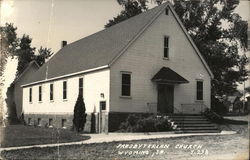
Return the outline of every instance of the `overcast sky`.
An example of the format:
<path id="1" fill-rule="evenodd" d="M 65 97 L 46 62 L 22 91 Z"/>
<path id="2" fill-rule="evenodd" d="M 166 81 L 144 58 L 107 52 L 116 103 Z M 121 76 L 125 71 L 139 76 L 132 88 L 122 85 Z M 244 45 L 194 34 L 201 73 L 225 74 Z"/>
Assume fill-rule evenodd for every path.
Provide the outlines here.
<path id="1" fill-rule="evenodd" d="M 102 29 L 105 23 L 111 18 L 115 16 L 119 12 L 121 8 L 116 2 L 116 0 L 14 0 L 16 1 L 8 0 L 2 0 L 1 23 L 10 22 L 14 23 L 14 25 L 18 27 L 18 32 L 20 35 L 24 33 L 30 35 L 33 39 L 33 45 L 37 47 L 42 46 L 51 47 L 53 51 L 57 51 L 60 47 L 60 41 L 65 40 L 71 42 L 79 39 L 95 32 Z"/>
<path id="2" fill-rule="evenodd" d="M 103 29 L 108 20 L 115 16 L 119 13 L 122 8 L 118 4 L 116 0 L 2 0 L 1 7 L 1 24 L 8 22 L 14 23 L 14 25 L 18 27 L 18 33 L 20 37 L 23 33 L 30 35 L 33 39 L 33 46 L 38 47 L 43 46 L 51 48 L 55 52 L 60 48 L 60 44 L 62 40 L 67 40 L 68 42 L 72 42 L 79 39 Z M 250 5 L 249 1 L 242 0 L 237 10 L 244 19 L 247 20 L 249 15 L 250 15 L 249 10 Z"/>
<path id="3" fill-rule="evenodd" d="M 37 48 L 41 46 L 45 47 L 52 48 L 52 51 L 56 52 L 60 49 L 62 40 L 66 40 L 70 43 L 79 39 L 87 36 L 103 29 L 106 23 L 120 12 L 122 8 L 118 5 L 117 0 L 0 0 L 0 24 L 2 25 L 6 23 L 14 23 L 18 28 L 17 32 L 19 37 L 26 33 L 33 38 L 32 45 Z M 4 86 L 5 90 L 13 80 L 15 76 L 17 61 L 9 59 L 8 63 L 6 67 L 5 76 L 6 81 Z M 241 0 L 240 5 L 236 8 L 236 12 L 239 13 L 244 20 L 249 20 L 250 12 L 250 1 L 246 0 Z M 249 85 L 250 81 L 246 84 Z M 152 0 L 148 1 L 152 3 Z M 154 4 L 150 5 L 154 7 Z"/>

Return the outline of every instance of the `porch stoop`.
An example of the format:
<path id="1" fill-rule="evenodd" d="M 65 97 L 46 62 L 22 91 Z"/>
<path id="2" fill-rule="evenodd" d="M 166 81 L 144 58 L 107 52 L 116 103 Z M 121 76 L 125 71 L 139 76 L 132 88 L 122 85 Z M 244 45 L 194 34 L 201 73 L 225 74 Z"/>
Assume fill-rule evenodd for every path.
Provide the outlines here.
<path id="1" fill-rule="evenodd" d="M 218 133 L 222 131 L 217 127 L 217 125 L 208 120 L 206 117 L 200 114 L 171 114 L 173 115 L 169 115 L 169 119 L 175 124 L 173 125 L 177 125 L 177 128 L 175 129 L 175 133 Z"/>

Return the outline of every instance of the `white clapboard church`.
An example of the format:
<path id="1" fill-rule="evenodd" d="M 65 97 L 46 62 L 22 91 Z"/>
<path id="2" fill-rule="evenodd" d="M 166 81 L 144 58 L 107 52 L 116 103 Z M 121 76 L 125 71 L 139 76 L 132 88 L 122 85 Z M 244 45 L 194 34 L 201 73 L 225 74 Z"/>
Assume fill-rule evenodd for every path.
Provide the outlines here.
<path id="1" fill-rule="evenodd" d="M 42 126 L 47 125 L 51 127 L 64 127 L 69 128 L 72 124 L 73 110 L 79 93 L 82 93 L 88 115 L 85 130 L 91 132 L 103 132 L 112 131 L 119 126 L 120 122 L 131 113 L 164 113 L 168 114 L 179 113 L 199 113 L 206 108 L 210 108 L 211 80 L 213 76 L 207 64 L 191 38 L 184 27 L 170 3 L 165 3 L 106 29 L 84 38 L 69 44 L 60 49 L 50 60 L 30 75 L 28 79 L 21 85 L 22 89 L 22 109 L 26 122 L 30 125 L 35 123 Z"/>

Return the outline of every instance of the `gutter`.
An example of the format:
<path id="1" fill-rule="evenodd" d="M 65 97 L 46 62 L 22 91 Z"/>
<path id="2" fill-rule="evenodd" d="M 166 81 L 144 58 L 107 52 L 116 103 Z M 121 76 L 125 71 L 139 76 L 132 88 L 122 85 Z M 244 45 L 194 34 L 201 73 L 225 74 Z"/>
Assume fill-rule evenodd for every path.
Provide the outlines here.
<path id="1" fill-rule="evenodd" d="M 87 73 L 96 71 L 105 69 L 109 68 L 109 65 L 105 65 L 103 66 L 94 68 L 78 72 L 68 74 L 61 76 L 56 77 L 43 80 L 29 83 L 27 84 L 21 85 L 21 87 L 25 87 L 38 84 L 47 82 L 56 80 L 65 78 L 74 76 Z"/>

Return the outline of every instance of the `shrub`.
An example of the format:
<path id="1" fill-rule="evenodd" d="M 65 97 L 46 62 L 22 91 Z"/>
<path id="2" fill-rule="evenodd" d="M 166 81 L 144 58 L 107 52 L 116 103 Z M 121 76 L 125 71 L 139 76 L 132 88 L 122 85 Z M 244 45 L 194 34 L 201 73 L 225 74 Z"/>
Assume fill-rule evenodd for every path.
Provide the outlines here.
<path id="1" fill-rule="evenodd" d="M 86 111 L 84 102 L 82 97 L 80 93 L 79 95 L 76 102 L 74 109 L 73 125 L 73 129 L 76 129 L 77 132 L 83 131 L 84 129 L 85 124 L 86 122 L 86 118 L 87 114 L 84 112 Z"/>
<path id="2" fill-rule="evenodd" d="M 170 122 L 169 122 L 167 117 L 157 117 L 153 115 L 152 115 L 145 117 L 141 115 L 130 114 L 125 122 L 121 123 L 120 127 L 120 131 L 125 132 L 155 132 L 164 131 L 168 131 L 172 130 L 172 128 Z"/>
<path id="3" fill-rule="evenodd" d="M 216 113 L 220 114 L 224 114 L 228 112 L 228 107 L 224 104 L 219 99 L 214 97 L 213 95 L 211 98 L 211 110 L 212 110 Z"/>
<path id="4" fill-rule="evenodd" d="M 7 107 L 9 107 L 8 110 L 9 108 L 8 113 L 8 120 L 9 124 L 14 125 L 15 124 L 19 124 L 20 122 L 21 121 L 17 118 L 16 105 L 14 101 L 12 104 Z"/>

